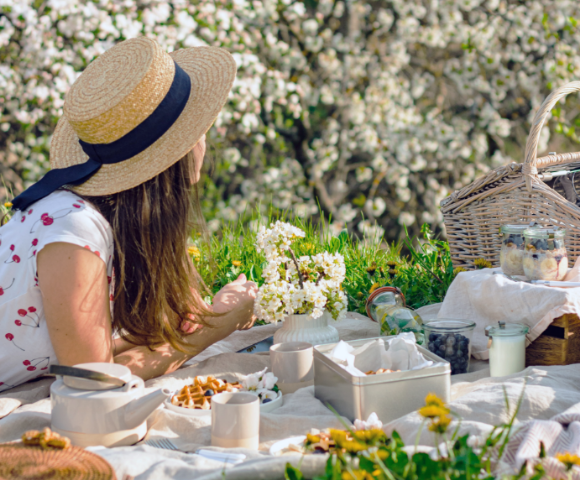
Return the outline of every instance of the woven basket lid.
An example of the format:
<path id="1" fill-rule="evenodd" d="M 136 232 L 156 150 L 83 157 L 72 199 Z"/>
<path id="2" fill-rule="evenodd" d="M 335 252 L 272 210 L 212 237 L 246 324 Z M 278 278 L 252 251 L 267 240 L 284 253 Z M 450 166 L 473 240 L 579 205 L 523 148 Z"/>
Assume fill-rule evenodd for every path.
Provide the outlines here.
<path id="1" fill-rule="evenodd" d="M 56 449 L 46 450 L 36 446 L 27 446 L 19 442 L 0 445 L 0 480 L 50 479 L 67 480 L 116 480 L 116 476 L 112 467 L 104 458 L 78 447 L 72 446 L 64 450 Z"/>

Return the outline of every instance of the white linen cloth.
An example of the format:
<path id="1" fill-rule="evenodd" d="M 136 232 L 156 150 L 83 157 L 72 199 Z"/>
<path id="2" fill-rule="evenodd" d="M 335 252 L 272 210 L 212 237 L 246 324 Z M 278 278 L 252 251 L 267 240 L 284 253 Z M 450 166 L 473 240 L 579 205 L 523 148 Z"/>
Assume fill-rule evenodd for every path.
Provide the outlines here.
<path id="1" fill-rule="evenodd" d="M 438 315 L 439 318 L 462 319 L 473 320 L 476 324 L 472 339 L 472 354 L 475 358 L 486 360 L 490 357 L 487 345 L 488 339 L 485 335 L 485 326 L 495 325 L 500 321 L 511 323 L 522 323 L 530 327 L 526 342 L 526 347 L 539 336 L 557 318 L 565 314 L 580 314 L 580 288 L 562 288 L 534 285 L 523 282 L 515 282 L 502 275 L 493 275 L 494 271 L 501 272 L 501 268 L 480 270 L 460 273 L 452 283 L 444 300 Z"/>
<path id="2" fill-rule="evenodd" d="M 462 432 L 485 434 L 495 425 L 506 421 L 509 416 L 504 405 L 503 385 L 512 404 L 518 399 L 527 378 L 527 385 L 517 424 L 523 427 L 520 445 L 510 444 L 509 452 L 516 452 L 517 461 L 537 455 L 537 438 L 545 438 L 542 428 L 560 428 L 545 444 L 551 455 L 565 448 L 580 455 L 580 423 L 575 420 L 567 426 L 560 414 L 580 411 L 580 366 L 534 367 L 505 378 L 490 378 L 486 363 L 474 361 L 471 367 L 472 373 L 452 376 L 452 401 L 449 407 L 463 417 Z M 266 453 L 275 441 L 302 434 L 313 428 L 341 427 L 340 422 L 314 395 L 314 387 L 309 387 L 285 396 L 283 406 L 271 413 L 261 415 L 260 438 L 260 452 L 236 450 L 249 456 L 245 462 L 235 466 L 227 465 L 193 454 L 156 449 L 145 445 L 109 449 L 95 446 L 92 450 L 106 459 L 115 469 L 119 480 L 191 479 L 212 480 L 230 479 L 265 480 L 282 478 L 286 461 L 299 466 L 307 478 L 322 473 L 326 460 L 324 455 L 271 457 Z M 25 430 L 42 428 L 50 425 L 50 400 L 46 397 L 50 380 L 44 379 L 28 385 L 29 389 L 0 393 L 0 411 L 6 412 L 9 405 L 22 404 L 19 408 L 0 420 L 0 442 L 16 440 Z M 222 353 L 168 375 L 147 382 L 148 390 L 161 387 L 176 388 L 191 380 L 194 376 L 211 374 L 232 379 L 257 371 L 269 365 L 269 355 Z M 181 449 L 190 450 L 211 444 L 209 418 L 184 416 L 160 408 L 150 417 L 148 438 L 168 437 Z M 378 325 L 359 315 L 350 314 L 350 318 L 336 325 L 343 340 L 377 336 Z M 396 429 L 409 444 L 413 445 L 421 420 L 415 412 L 392 422 L 383 428 L 388 432 Z M 268 327 L 260 334 L 260 327 L 249 334 L 252 340 L 240 347 L 239 336 L 235 341 L 237 350 L 256 342 L 256 334 L 269 336 Z M 419 311 L 425 320 L 437 314 L 437 305 Z M 421 437 L 421 445 L 432 445 L 434 440 L 426 428 Z"/>

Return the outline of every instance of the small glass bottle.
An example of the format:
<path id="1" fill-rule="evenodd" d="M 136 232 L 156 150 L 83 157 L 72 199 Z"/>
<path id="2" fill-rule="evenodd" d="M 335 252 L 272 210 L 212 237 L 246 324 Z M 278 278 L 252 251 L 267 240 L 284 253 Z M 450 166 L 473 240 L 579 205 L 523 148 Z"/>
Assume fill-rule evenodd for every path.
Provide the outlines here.
<path id="1" fill-rule="evenodd" d="M 530 227 L 527 225 L 504 225 L 501 227 L 502 241 L 500 253 L 500 265 L 503 272 L 507 275 L 524 275 L 523 263 L 524 253 L 524 231 Z"/>
<path id="2" fill-rule="evenodd" d="M 419 314 L 413 310 L 406 307 L 404 296 L 398 288 L 394 287 L 381 287 L 374 291 L 369 297 L 366 304 L 367 315 L 380 324 L 380 335 L 396 335 L 402 332 L 413 332 L 418 344 L 423 344 L 424 340 L 424 336 L 422 330 L 422 320 Z"/>
<path id="3" fill-rule="evenodd" d="M 567 251 L 564 242 L 566 230 L 558 228 L 534 227 L 524 230 L 525 246 L 523 264 L 524 272 L 528 280 L 562 280 L 567 273 L 568 267 Z"/>
<path id="4" fill-rule="evenodd" d="M 484 333 L 489 337 L 488 345 L 489 351 L 490 373 L 491 377 L 499 377 L 513 374 L 523 370 L 525 366 L 526 335 L 529 331 L 529 327 L 524 324 L 499 322 L 497 326 L 487 326 Z"/>

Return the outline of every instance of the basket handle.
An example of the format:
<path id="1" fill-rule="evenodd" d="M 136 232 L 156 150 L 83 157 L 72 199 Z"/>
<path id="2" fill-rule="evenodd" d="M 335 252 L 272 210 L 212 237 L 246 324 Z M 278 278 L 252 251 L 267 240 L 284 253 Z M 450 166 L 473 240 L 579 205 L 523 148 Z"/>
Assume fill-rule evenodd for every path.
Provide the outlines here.
<path id="1" fill-rule="evenodd" d="M 580 81 L 575 81 L 567 84 L 552 92 L 543 102 L 533 118 L 531 130 L 526 143 L 525 154 L 525 158 L 522 170 L 526 183 L 527 190 L 531 193 L 532 178 L 538 174 L 537 165 L 537 150 L 541 131 L 547 116 L 558 101 L 569 94 L 580 91 Z M 553 155 L 543 158 L 542 166 L 546 166 L 550 164 L 558 164 L 567 159 L 571 154 L 565 154 L 563 155 Z"/>

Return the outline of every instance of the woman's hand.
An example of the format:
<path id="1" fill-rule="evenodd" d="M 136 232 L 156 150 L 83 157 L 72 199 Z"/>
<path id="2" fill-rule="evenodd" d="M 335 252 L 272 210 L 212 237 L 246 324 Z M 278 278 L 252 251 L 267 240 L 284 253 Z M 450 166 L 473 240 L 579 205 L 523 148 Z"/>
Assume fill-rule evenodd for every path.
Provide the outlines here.
<path id="1" fill-rule="evenodd" d="M 226 321 L 231 324 L 234 330 L 239 330 L 248 329 L 252 327 L 256 319 L 254 312 L 254 302 L 256 298 L 258 288 L 254 282 L 249 282 L 244 274 L 241 274 L 236 280 L 225 286 L 215 294 L 213 301 L 213 310 L 217 313 L 229 313 L 222 317 L 218 317 L 217 321 Z"/>

